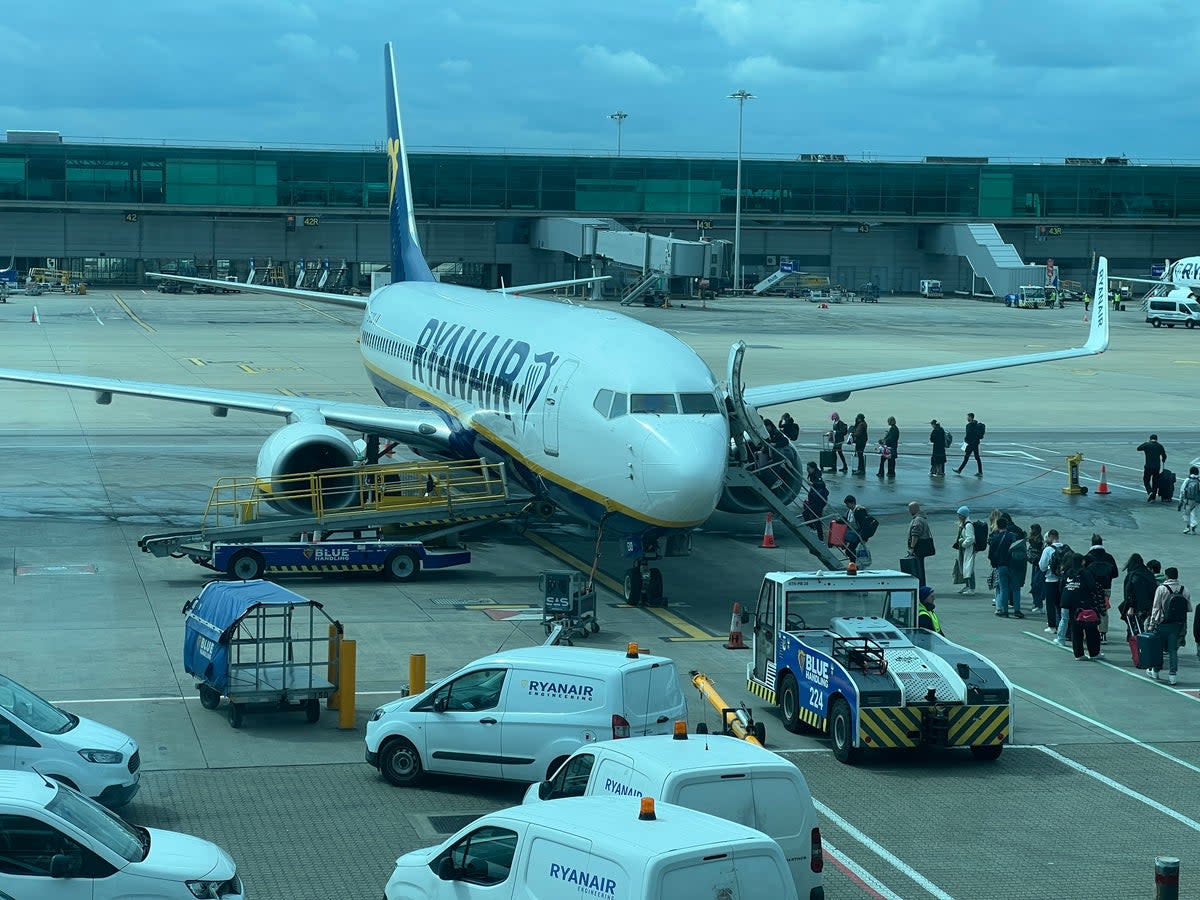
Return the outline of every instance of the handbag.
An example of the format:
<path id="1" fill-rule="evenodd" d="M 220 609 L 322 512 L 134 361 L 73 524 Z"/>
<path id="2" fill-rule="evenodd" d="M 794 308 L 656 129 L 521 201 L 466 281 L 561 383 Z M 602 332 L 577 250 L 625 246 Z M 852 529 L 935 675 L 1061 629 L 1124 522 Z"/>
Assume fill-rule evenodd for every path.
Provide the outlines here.
<path id="1" fill-rule="evenodd" d="M 997 587 L 996 582 L 997 577 L 996 570 L 992 569 L 989 573 L 986 583 L 988 588 L 993 590 Z"/>
<path id="2" fill-rule="evenodd" d="M 1075 621 L 1082 624 L 1097 624 L 1100 620 L 1100 615 L 1095 609 L 1087 608 L 1081 608 L 1076 615 Z"/>
<path id="3" fill-rule="evenodd" d="M 961 443 L 960 448 L 961 452 L 966 452 L 968 448 L 968 446 L 966 442 L 965 441 Z"/>
<path id="4" fill-rule="evenodd" d="M 918 538 L 915 549 L 915 555 L 923 558 L 935 555 L 936 549 L 932 538 L 927 537 L 925 538 Z"/>

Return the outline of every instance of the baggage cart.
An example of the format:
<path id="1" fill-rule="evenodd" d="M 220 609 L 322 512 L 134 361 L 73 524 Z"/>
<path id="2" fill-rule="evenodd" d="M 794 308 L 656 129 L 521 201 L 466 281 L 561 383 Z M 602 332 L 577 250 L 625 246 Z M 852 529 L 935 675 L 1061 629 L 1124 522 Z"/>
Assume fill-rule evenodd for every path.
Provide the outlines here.
<path id="1" fill-rule="evenodd" d="M 574 571 L 546 571 L 539 576 L 539 585 L 543 595 L 543 624 L 546 634 L 550 635 L 556 626 L 562 626 L 558 638 L 571 646 L 573 637 L 587 638 L 588 634 L 599 633 L 600 628 L 596 615 L 596 594 L 594 588 L 582 573 Z"/>
<path id="2" fill-rule="evenodd" d="M 231 727 L 241 728 L 246 711 L 273 709 L 303 710 L 310 724 L 320 720 L 320 701 L 330 696 L 336 687 L 332 680 L 336 667 L 336 641 L 330 637 L 330 625 L 338 636 L 343 626 L 324 611 L 323 606 L 271 582 L 257 580 L 238 582 L 209 582 L 185 607 L 184 669 L 197 680 L 201 704 L 207 709 L 216 709 L 225 697 L 228 702 L 228 716 Z"/>

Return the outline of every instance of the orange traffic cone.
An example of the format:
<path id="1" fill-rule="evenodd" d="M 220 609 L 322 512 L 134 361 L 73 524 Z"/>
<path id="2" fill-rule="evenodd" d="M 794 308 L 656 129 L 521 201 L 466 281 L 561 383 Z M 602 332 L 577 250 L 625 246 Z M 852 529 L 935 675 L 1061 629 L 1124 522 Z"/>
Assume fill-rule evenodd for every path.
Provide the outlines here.
<path id="1" fill-rule="evenodd" d="M 761 547 L 771 549 L 776 548 L 776 544 L 773 532 L 773 516 L 769 511 L 766 515 L 766 520 L 763 538 L 762 539 Z"/>
<path id="2" fill-rule="evenodd" d="M 1096 491 L 1097 494 L 1103 495 L 1107 495 L 1111 492 L 1107 482 L 1106 465 L 1102 464 L 1101 467 L 1100 481 Z"/>
<path id="3" fill-rule="evenodd" d="M 31 323 L 36 324 L 40 324 L 37 308 L 36 306 L 32 308 L 31 317 Z"/>
<path id="4" fill-rule="evenodd" d="M 739 602 L 734 602 L 732 612 L 730 631 L 728 641 L 722 645 L 725 649 L 738 650 L 750 649 L 744 642 L 741 627 L 741 608 Z"/>

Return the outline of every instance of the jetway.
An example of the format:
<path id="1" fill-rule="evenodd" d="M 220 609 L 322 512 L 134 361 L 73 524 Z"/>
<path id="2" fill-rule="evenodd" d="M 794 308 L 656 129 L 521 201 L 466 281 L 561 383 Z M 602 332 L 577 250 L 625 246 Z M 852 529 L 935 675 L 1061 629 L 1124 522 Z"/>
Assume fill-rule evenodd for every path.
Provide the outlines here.
<path id="1" fill-rule="evenodd" d="M 924 252 L 965 257 L 976 276 L 984 279 L 995 296 L 1001 298 L 1010 293 L 1017 293 L 1021 285 L 1044 281 L 1044 266 L 1023 263 L 1013 244 L 1005 243 L 993 223 L 971 223 L 930 226 L 921 230 L 920 245 Z"/>
<path id="2" fill-rule="evenodd" d="M 639 270 L 642 274 L 642 289 L 637 295 L 653 286 L 657 278 L 685 277 L 708 277 L 711 267 L 712 245 L 707 242 L 683 240 L 647 232 L 629 231 L 614 219 L 594 218 L 556 217 L 537 219 L 532 226 L 530 244 L 535 249 L 562 252 L 580 259 L 605 260 L 616 265 Z M 626 295 L 622 302 L 637 298 Z"/>

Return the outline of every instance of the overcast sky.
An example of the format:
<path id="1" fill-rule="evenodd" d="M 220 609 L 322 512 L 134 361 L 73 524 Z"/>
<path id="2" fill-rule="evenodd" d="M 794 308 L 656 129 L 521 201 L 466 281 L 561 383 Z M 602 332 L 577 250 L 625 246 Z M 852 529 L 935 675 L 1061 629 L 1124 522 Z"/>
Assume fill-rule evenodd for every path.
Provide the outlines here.
<path id="1" fill-rule="evenodd" d="M 49 129 L 70 137 L 373 146 L 383 133 L 382 43 L 394 42 L 409 146 L 613 152 L 617 128 L 607 115 L 622 108 L 624 152 L 735 153 L 738 105 L 726 95 L 742 87 L 758 97 L 746 104 L 744 145 L 747 155 L 819 152 L 886 158 L 943 155 L 1038 158 L 1127 154 L 1142 159 L 1200 160 L 1195 100 L 1200 4 L 1186 0 L 709 0 L 306 0 L 161 0 L 151 3 L 122 0 L 47 0 L 9 5 L 0 24 L 0 129 Z"/>

